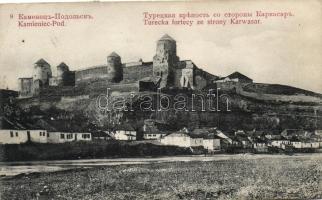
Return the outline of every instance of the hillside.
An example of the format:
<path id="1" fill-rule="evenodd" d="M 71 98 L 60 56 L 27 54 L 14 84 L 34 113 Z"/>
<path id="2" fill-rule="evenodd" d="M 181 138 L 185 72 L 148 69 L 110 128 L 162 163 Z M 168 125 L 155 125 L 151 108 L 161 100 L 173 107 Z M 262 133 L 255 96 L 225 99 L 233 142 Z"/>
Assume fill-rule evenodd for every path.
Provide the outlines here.
<path id="1" fill-rule="evenodd" d="M 201 111 L 201 102 L 196 102 L 194 106 L 196 111 L 191 111 L 191 105 L 188 106 L 189 112 L 170 109 L 167 111 L 142 111 L 139 106 L 144 100 L 140 99 L 139 96 L 149 95 L 154 97 L 158 94 L 154 92 L 135 92 L 132 101 L 129 93 L 119 93 L 111 92 L 114 96 L 126 98 L 126 107 L 132 102 L 133 111 L 117 111 L 103 112 L 98 109 L 97 104 L 97 97 L 99 93 L 104 94 L 104 88 L 95 88 L 88 90 L 86 94 L 82 93 L 67 95 L 69 91 L 64 91 L 62 96 L 57 90 L 55 93 L 46 93 L 40 98 L 19 99 L 16 104 L 22 109 L 25 117 L 24 120 L 33 121 L 40 119 L 47 121 L 51 121 L 51 124 L 57 124 L 65 130 L 66 127 L 72 131 L 75 126 L 77 130 L 108 129 L 112 128 L 118 123 L 130 123 L 139 133 L 139 137 L 145 119 L 158 119 L 168 124 L 168 130 L 175 130 L 185 127 L 193 128 L 200 127 L 216 127 L 228 131 L 240 129 L 251 130 L 255 129 L 266 130 L 272 132 L 279 132 L 286 128 L 298 128 L 310 130 L 317 129 L 322 129 L 322 107 L 320 94 L 292 87 L 279 85 L 259 84 L 246 85 L 241 93 L 235 90 L 226 90 L 225 93 L 229 98 L 229 112 L 226 108 L 228 104 L 224 98 L 219 101 L 220 111 Z M 193 93 L 206 95 L 206 92 L 178 89 L 168 89 L 162 91 L 172 98 L 179 93 L 186 95 L 191 103 L 191 94 Z M 293 100 L 299 96 L 305 96 L 307 101 L 289 101 L 289 98 Z M 157 105 L 155 97 L 152 104 Z M 274 98 L 267 100 L 267 95 L 269 97 L 274 96 Z M 282 101 L 287 97 L 288 101 Z M 275 100 L 276 96 L 281 99 Z M 311 97 L 315 101 L 310 101 Z M 81 126 L 78 125 L 81 120 Z"/>
<path id="2" fill-rule="evenodd" d="M 248 84 L 245 86 L 243 88 L 244 91 L 251 92 L 267 94 L 286 95 L 304 95 L 309 96 L 318 97 L 322 98 L 322 94 L 320 94 L 310 91 L 294 87 L 290 86 L 282 85 L 278 84 L 274 84 L 254 83 L 250 83 L 252 84 Z"/>

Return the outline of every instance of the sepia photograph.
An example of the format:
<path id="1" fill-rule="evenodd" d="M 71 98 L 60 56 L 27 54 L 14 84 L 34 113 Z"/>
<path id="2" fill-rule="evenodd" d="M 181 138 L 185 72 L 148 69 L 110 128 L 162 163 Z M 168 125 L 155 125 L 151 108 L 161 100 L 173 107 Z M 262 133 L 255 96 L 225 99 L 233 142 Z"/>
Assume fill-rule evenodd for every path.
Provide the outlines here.
<path id="1" fill-rule="evenodd" d="M 292 199 L 301 200 L 322 199 L 322 0 L 294 1 L 236 0 L 216 1 L 160 1 L 94 2 L 0 3 L 0 200 L 44 200 L 69 199 L 82 200 L 182 199 L 255 200 Z"/>

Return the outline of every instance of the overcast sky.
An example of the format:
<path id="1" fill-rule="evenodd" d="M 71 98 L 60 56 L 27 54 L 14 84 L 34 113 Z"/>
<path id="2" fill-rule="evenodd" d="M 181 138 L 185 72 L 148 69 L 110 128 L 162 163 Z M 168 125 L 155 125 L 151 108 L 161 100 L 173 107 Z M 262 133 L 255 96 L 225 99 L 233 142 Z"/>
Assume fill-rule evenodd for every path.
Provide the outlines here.
<path id="1" fill-rule="evenodd" d="M 106 63 L 106 56 L 113 51 L 119 54 L 124 62 L 138 61 L 141 57 L 144 61 L 152 61 L 155 52 L 156 42 L 163 34 L 167 33 L 177 41 L 177 52 L 180 59 L 190 59 L 199 67 L 213 74 L 223 76 L 238 71 L 252 78 L 255 82 L 285 84 L 322 93 L 322 59 L 321 55 L 322 41 L 322 11 L 321 1 L 306 1 L 252 1 L 240 3 L 236 1 L 206 3 L 115 3 L 69 4 L 54 4 L 0 5 L 0 87 L 8 87 L 16 90 L 18 77 L 31 77 L 33 65 L 39 58 L 43 58 L 51 64 L 54 75 L 57 65 L 63 61 L 73 70 Z M 144 26 L 143 21 L 143 12 L 176 13 L 253 12 L 259 10 L 270 12 L 281 11 L 291 11 L 295 17 L 284 19 L 278 17 L 265 20 L 259 25 L 212 25 L 185 27 L 187 26 Z M 93 16 L 94 20 L 80 20 L 68 21 L 66 27 L 40 27 L 18 28 L 17 14 L 55 14 L 53 13 L 72 14 L 89 14 Z M 14 18 L 10 20 L 10 14 L 14 14 Z"/>

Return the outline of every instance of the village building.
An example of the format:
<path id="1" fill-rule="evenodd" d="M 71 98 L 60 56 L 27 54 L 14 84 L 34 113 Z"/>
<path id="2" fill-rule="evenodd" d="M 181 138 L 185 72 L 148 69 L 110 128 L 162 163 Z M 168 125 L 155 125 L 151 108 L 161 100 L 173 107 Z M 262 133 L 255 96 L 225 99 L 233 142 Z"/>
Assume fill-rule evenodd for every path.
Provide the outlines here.
<path id="1" fill-rule="evenodd" d="M 29 142 L 42 143 L 47 143 L 47 131 L 45 130 L 32 130 L 10 129 L 1 129 L 0 132 L 0 144 L 17 144 Z"/>
<path id="2" fill-rule="evenodd" d="M 75 132 L 77 133 L 73 133 L 76 141 L 90 141 L 92 140 L 92 136 L 91 133 L 85 132 Z"/>
<path id="3" fill-rule="evenodd" d="M 46 130 L 26 130 L 27 134 L 27 138 L 28 137 L 30 136 L 30 140 L 31 142 L 40 143 L 47 143 L 48 141 L 48 134 Z"/>
<path id="4" fill-rule="evenodd" d="M 230 134 L 230 139 L 231 137 L 232 142 L 230 146 L 232 147 L 239 148 L 243 148 L 245 149 L 252 148 L 252 142 L 250 138 L 251 137 L 247 135 L 245 131 L 241 130 L 238 130 L 234 132 L 232 136 L 232 134 Z"/>
<path id="5" fill-rule="evenodd" d="M 146 140 L 159 140 L 163 137 L 167 135 L 166 133 L 162 132 L 155 132 L 153 133 L 144 133 L 143 138 Z"/>
<path id="6" fill-rule="evenodd" d="M 185 127 L 179 131 L 175 132 L 161 138 L 160 142 L 165 145 L 170 145 L 182 147 L 194 147 L 203 146 L 203 138 L 199 135 L 189 133 L 189 130 Z"/>
<path id="7" fill-rule="evenodd" d="M 229 134 L 225 134 L 223 131 L 216 129 L 216 135 L 221 139 L 222 143 L 231 144 L 232 144 L 232 139 L 227 135 Z"/>
<path id="8" fill-rule="evenodd" d="M 160 142 L 165 145 L 170 145 L 182 147 L 192 147 L 203 146 L 203 138 L 195 137 L 194 138 L 189 136 L 187 133 L 180 131 L 169 134 L 161 139 Z"/>
<path id="9" fill-rule="evenodd" d="M 198 129 L 194 129 L 189 135 L 192 137 L 197 138 L 202 138 L 202 146 L 209 152 L 211 152 L 216 151 L 221 149 L 221 139 L 218 135 L 217 137 L 217 129 L 215 128 L 196 128 Z"/>
<path id="10" fill-rule="evenodd" d="M 270 135 L 270 137 L 268 137 L 269 141 L 269 146 L 283 149 L 287 148 L 285 147 L 292 144 L 291 143 L 290 140 L 284 137 L 285 136 L 277 135 Z"/>
<path id="11" fill-rule="evenodd" d="M 0 144 L 19 144 L 28 142 L 28 138 L 26 130 L 8 129 L 1 129 L 0 132 Z"/>
<path id="12" fill-rule="evenodd" d="M 310 137 L 312 133 L 311 133 L 308 131 L 300 129 L 286 129 L 281 132 L 281 134 L 282 136 L 288 139 L 291 139 L 293 137 L 302 138 L 300 139 L 310 138 Z"/>
<path id="13" fill-rule="evenodd" d="M 115 129 L 115 130 L 111 132 L 111 135 L 117 140 L 119 140 L 132 141 L 137 139 L 137 133 L 134 129 L 133 127 L 128 124 L 124 124 L 122 125 L 118 125 Z"/>
<path id="14" fill-rule="evenodd" d="M 208 149 L 208 152 L 216 151 L 217 149 L 217 151 L 221 150 L 221 138 L 216 135 L 212 135 L 214 136 L 210 136 L 203 138 L 203 146 L 207 151 Z"/>
<path id="15" fill-rule="evenodd" d="M 62 143 L 78 141 L 91 141 L 92 139 L 91 133 L 83 133 L 65 132 L 56 131 L 52 132 L 48 132 L 48 143 Z"/>
<path id="16" fill-rule="evenodd" d="M 235 137 L 235 141 L 236 139 L 239 143 L 240 145 L 241 143 L 242 148 L 252 148 L 252 142 L 250 138 L 251 137 L 249 137 L 245 135 L 236 135 Z"/>
<path id="17" fill-rule="evenodd" d="M 1 124 L 0 131 L 0 143 L 3 144 L 17 144 L 29 142 L 42 143 L 47 143 L 47 131 L 38 127 L 34 127 L 29 125 L 11 121 L 4 117 L 0 117 Z"/>
<path id="18" fill-rule="evenodd" d="M 49 132 L 48 143 L 61 143 L 72 142 L 76 140 L 75 135 L 73 133 L 67 132 L 61 132 L 57 131 L 59 132 Z"/>
<path id="19" fill-rule="evenodd" d="M 149 119 L 144 121 L 143 130 L 143 139 L 148 140 L 159 140 L 163 137 L 167 135 L 168 134 L 164 131 L 160 131 L 159 128 L 160 127 L 159 123 L 156 122 L 156 120 L 153 120 Z M 159 125 L 159 127 L 157 126 Z"/>
<path id="20" fill-rule="evenodd" d="M 191 147 L 191 142 L 192 138 L 186 133 L 181 131 L 179 131 L 170 134 L 162 138 L 161 138 L 160 142 L 165 145 L 170 145 L 182 147 Z"/>
<path id="21" fill-rule="evenodd" d="M 300 139 L 296 137 L 292 137 L 290 140 L 292 147 L 294 147 L 296 149 L 316 149 L 320 147 L 319 144 L 319 142 L 317 142 L 311 139 Z"/>
<path id="22" fill-rule="evenodd" d="M 253 137 L 251 138 L 253 146 L 253 148 L 254 148 L 256 152 L 263 153 L 269 152 L 268 151 L 268 139 L 264 138 L 266 137 L 256 136 L 258 137 Z"/>
<path id="23" fill-rule="evenodd" d="M 90 134 L 92 135 L 92 140 L 114 140 L 114 138 L 110 135 L 108 131 L 94 131 Z"/>

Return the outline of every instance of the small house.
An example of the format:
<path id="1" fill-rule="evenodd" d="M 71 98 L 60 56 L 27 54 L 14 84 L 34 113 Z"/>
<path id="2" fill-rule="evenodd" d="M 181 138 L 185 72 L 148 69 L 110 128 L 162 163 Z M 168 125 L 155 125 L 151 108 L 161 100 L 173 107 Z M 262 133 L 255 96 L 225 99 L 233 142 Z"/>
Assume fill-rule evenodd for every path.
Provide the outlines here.
<path id="1" fill-rule="evenodd" d="M 92 136 L 91 133 L 85 132 L 76 132 L 78 133 L 73 133 L 76 141 L 90 141 L 92 140 Z"/>
<path id="2" fill-rule="evenodd" d="M 76 140 L 74 134 L 70 132 L 64 132 L 56 131 L 54 132 L 49 132 L 48 143 L 62 143 L 71 142 Z"/>
<path id="3" fill-rule="evenodd" d="M 92 140 L 114 140 L 114 138 L 110 135 L 108 131 L 95 131 L 91 133 L 92 137 Z"/>
<path id="4" fill-rule="evenodd" d="M 310 138 L 311 134 L 310 132 L 300 129 L 286 129 L 281 132 L 281 134 L 282 136 L 288 139 L 291 139 L 293 137 L 302 138 L 300 139 L 306 138 Z"/>
<path id="5" fill-rule="evenodd" d="M 258 152 L 265 153 L 263 152 L 268 152 L 268 142 L 266 138 L 258 136 L 259 137 L 255 137 L 251 138 L 253 146 L 254 149 Z"/>
<path id="6" fill-rule="evenodd" d="M 164 126 L 166 126 L 166 124 L 161 122 L 161 121 L 154 120 L 150 119 L 148 119 L 144 121 L 143 130 L 143 139 L 148 140 L 159 140 L 163 137 L 167 135 L 166 130 Z"/>
<path id="7" fill-rule="evenodd" d="M 191 139 L 192 139 L 187 133 L 180 131 L 176 132 L 175 132 L 161 138 L 160 142 L 165 145 L 170 145 L 182 147 L 191 147 Z"/>
<path id="8" fill-rule="evenodd" d="M 236 140 L 234 141 L 238 141 L 238 145 L 241 145 L 242 148 L 252 148 L 252 141 L 249 139 L 251 138 L 246 135 L 236 135 L 234 139 Z"/>
<path id="9" fill-rule="evenodd" d="M 285 136 L 277 135 L 271 135 L 270 137 L 270 141 L 268 145 L 274 147 L 285 149 L 286 146 L 291 144 L 290 140 L 284 137 Z"/>
<path id="10" fill-rule="evenodd" d="M 47 131 L 38 127 L 34 127 L 30 125 L 26 124 L 22 124 L 21 122 L 14 122 L 4 117 L 1 117 L 0 120 L 1 120 L 0 139 L 0 143 L 5 144 L 17 144 L 29 142 L 42 143 L 46 143 L 47 141 Z"/>
<path id="11" fill-rule="evenodd" d="M 197 145 L 199 146 L 202 146 L 210 152 L 221 149 L 221 138 L 217 136 L 217 129 L 215 128 L 202 128 L 200 129 L 194 129 L 189 135 L 193 138 L 200 139 L 196 142 L 200 142 L 201 143 Z"/>
<path id="12" fill-rule="evenodd" d="M 136 140 L 137 133 L 132 126 L 131 126 L 127 124 L 123 124 L 125 125 L 120 125 L 116 127 L 114 131 L 112 132 L 115 139 L 118 140 L 124 140 L 129 141 Z"/>
<path id="13" fill-rule="evenodd" d="M 167 133 L 159 132 L 155 132 L 151 133 L 145 133 L 143 134 L 143 138 L 146 140 L 158 140 L 167 135 L 165 134 Z"/>
<path id="14" fill-rule="evenodd" d="M 24 143 L 28 142 L 28 136 L 26 130 L 8 129 L 1 129 L 0 132 L 0 144 L 17 144 Z"/>
<path id="15" fill-rule="evenodd" d="M 221 138 L 216 135 L 212 135 L 214 136 L 205 137 L 203 140 L 203 147 L 209 151 L 213 151 L 220 150 L 221 148 Z"/>

